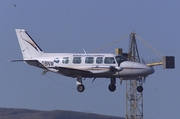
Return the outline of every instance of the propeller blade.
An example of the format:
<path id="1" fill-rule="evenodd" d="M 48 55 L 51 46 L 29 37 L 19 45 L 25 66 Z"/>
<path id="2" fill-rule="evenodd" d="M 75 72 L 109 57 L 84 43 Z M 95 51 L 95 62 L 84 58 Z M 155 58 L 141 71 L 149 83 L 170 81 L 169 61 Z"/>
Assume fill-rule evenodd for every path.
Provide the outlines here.
<path id="1" fill-rule="evenodd" d="M 123 70 L 123 68 L 121 67 L 116 67 L 116 70 L 119 72 Z"/>
<path id="2" fill-rule="evenodd" d="M 118 62 L 118 67 L 120 67 L 120 62 Z"/>
<path id="3" fill-rule="evenodd" d="M 143 57 L 142 56 L 141 60 L 144 65 L 145 63 L 145 61 Z"/>
<path id="4" fill-rule="evenodd" d="M 146 81 L 146 77 L 143 78 L 143 83 L 147 82 Z"/>

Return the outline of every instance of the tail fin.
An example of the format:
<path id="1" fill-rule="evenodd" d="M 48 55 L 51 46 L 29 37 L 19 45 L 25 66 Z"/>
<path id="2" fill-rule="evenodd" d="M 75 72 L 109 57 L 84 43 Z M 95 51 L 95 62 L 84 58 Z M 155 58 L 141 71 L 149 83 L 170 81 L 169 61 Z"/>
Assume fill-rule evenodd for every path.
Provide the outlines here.
<path id="1" fill-rule="evenodd" d="M 43 53 L 41 49 L 29 35 L 24 29 L 15 29 L 19 43 L 23 57 L 23 59 L 31 59 L 33 58 L 42 56 Z"/>

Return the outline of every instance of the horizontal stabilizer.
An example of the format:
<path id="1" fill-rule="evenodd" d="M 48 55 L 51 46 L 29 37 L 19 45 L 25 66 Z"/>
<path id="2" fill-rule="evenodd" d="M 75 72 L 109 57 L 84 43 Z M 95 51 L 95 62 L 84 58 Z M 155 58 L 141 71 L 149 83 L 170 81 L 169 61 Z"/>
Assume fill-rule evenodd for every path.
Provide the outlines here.
<path id="1" fill-rule="evenodd" d="M 43 65 L 37 60 L 10 60 L 10 62 L 26 62 L 27 64 L 35 66 L 40 68 L 47 69 L 44 65 Z"/>
<path id="2" fill-rule="evenodd" d="M 24 62 L 26 60 L 9 60 L 7 61 L 14 62 Z"/>

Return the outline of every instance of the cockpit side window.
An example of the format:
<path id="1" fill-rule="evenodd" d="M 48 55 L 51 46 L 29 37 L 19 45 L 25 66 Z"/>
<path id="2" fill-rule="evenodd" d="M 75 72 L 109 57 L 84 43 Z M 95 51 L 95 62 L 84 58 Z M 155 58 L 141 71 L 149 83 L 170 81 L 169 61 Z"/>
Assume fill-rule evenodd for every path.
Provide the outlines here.
<path id="1" fill-rule="evenodd" d="M 80 64 L 81 62 L 81 57 L 74 57 L 73 59 L 73 63 L 76 64 Z"/>
<path id="2" fill-rule="evenodd" d="M 64 64 L 68 64 L 69 62 L 69 57 L 63 57 L 62 62 Z"/>
<path id="3" fill-rule="evenodd" d="M 97 65 L 98 64 L 102 64 L 103 62 L 103 57 L 97 57 L 96 60 Z"/>
<path id="4" fill-rule="evenodd" d="M 115 58 L 117 63 L 119 64 L 124 61 L 126 61 L 126 59 L 122 56 L 116 56 Z"/>
<path id="5" fill-rule="evenodd" d="M 105 57 L 104 62 L 106 64 L 115 64 L 116 63 L 114 57 Z"/>
<path id="6" fill-rule="evenodd" d="M 85 59 L 85 63 L 88 64 L 92 64 L 94 61 L 94 57 L 86 57 Z"/>

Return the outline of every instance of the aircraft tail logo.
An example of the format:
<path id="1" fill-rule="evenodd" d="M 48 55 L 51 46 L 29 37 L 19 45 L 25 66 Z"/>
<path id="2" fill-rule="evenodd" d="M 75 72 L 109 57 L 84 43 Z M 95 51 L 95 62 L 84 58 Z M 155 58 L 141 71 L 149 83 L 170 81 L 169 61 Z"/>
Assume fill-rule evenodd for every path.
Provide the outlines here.
<path id="1" fill-rule="evenodd" d="M 38 49 L 36 45 L 35 46 L 34 42 L 29 41 L 25 39 L 24 40 L 28 43 L 38 51 Z"/>
<path id="2" fill-rule="evenodd" d="M 19 43 L 22 53 L 24 59 L 31 59 L 33 58 L 42 56 L 43 53 L 42 50 L 30 36 L 24 29 L 15 29 Z"/>

